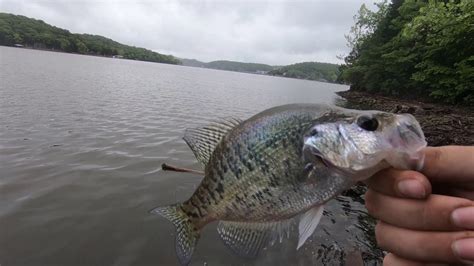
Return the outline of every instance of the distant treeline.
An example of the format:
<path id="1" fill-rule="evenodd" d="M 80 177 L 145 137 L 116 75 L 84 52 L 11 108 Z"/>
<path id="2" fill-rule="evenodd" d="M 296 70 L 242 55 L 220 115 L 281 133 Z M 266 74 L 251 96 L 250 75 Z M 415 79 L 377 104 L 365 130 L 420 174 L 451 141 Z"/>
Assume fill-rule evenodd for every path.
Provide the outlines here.
<path id="1" fill-rule="evenodd" d="M 356 23 L 352 28 L 350 35 L 346 36 L 352 48 L 351 52 L 345 59 L 346 65 L 342 66 L 340 80 L 351 84 L 351 89 L 407 97 L 415 97 L 435 100 L 448 103 L 474 104 L 474 1 L 470 0 L 423 1 L 419 0 L 393 0 L 390 4 L 386 1 L 377 4 L 380 9 L 376 12 L 372 12 L 362 5 L 356 18 Z"/>
<path id="2" fill-rule="evenodd" d="M 231 71 L 250 73 L 255 73 L 264 74 L 272 70 L 276 68 L 267 64 L 253 63 L 249 63 L 233 61 L 224 60 L 212 61 L 207 63 L 193 59 L 180 59 L 183 65 L 188 66 L 208 68 L 215 69 Z"/>
<path id="3" fill-rule="evenodd" d="M 339 75 L 339 65 L 327 63 L 309 62 L 300 63 L 284 66 L 272 66 L 264 64 L 252 63 L 248 63 L 220 60 L 207 63 L 192 59 L 180 59 L 183 65 L 188 66 L 208 68 L 232 71 L 251 73 L 267 74 L 270 75 L 312 80 L 330 82 L 336 82 Z"/>
<path id="4" fill-rule="evenodd" d="M 261 72 L 262 73 L 267 72 L 274 69 L 273 68 L 273 67 L 269 65 L 256 63 L 245 63 L 232 61 L 220 60 L 218 61 L 214 61 L 207 63 L 206 62 L 206 67 L 216 69 L 226 70 L 230 71 L 245 72 L 257 73 Z"/>
<path id="5" fill-rule="evenodd" d="M 0 45 L 12 46 L 19 45 L 32 48 L 45 49 L 74 53 L 104 56 L 118 56 L 128 59 L 173 64 L 179 64 L 181 61 L 170 55 L 165 55 L 142 48 L 135 47 L 122 44 L 102 36 L 85 34 L 75 34 L 71 33 L 67 30 L 52 26 L 40 20 L 33 19 L 23 16 L 4 13 L 0 13 Z"/>
<path id="6" fill-rule="evenodd" d="M 301 63 L 285 66 L 272 66 L 265 64 L 230 61 L 222 60 L 209 62 L 207 63 L 192 59 L 178 59 L 170 55 L 165 55 L 142 48 L 135 47 L 122 44 L 102 36 L 86 34 L 75 34 L 71 33 L 67 30 L 50 25 L 42 21 L 23 16 L 4 13 L 0 13 L 0 45 L 13 46 L 22 46 L 30 48 L 45 49 L 73 53 L 92 55 L 106 56 L 110 57 L 115 56 L 121 58 L 173 64 L 181 64 L 188 66 L 200 67 L 223 70 L 250 73 L 254 73 L 330 82 L 335 82 L 339 74 L 339 65 L 326 63 L 312 62 Z"/>
<path id="7" fill-rule="evenodd" d="M 268 73 L 270 75 L 281 76 L 295 78 L 313 80 L 331 82 L 336 82 L 339 75 L 339 65 L 327 63 L 313 62 L 304 62 L 286 66 L 273 70 Z"/>

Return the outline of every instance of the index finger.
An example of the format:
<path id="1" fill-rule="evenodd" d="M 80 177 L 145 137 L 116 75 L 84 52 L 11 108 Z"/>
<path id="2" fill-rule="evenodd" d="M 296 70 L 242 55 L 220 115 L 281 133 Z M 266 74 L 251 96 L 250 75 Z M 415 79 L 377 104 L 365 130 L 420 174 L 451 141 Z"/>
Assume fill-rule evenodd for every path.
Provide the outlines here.
<path id="1" fill-rule="evenodd" d="M 444 146 L 442 147 L 428 147 L 424 150 L 425 154 L 425 160 L 421 172 L 434 182 L 463 182 L 470 181 L 474 182 L 474 146 Z"/>

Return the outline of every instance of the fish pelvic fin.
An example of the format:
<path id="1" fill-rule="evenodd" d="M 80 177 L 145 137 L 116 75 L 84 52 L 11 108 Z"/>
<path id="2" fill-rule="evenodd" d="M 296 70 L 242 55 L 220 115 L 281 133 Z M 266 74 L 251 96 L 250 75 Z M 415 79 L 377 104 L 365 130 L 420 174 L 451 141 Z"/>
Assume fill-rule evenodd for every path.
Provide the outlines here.
<path id="1" fill-rule="evenodd" d="M 323 211 L 324 209 L 323 205 L 319 205 L 321 206 L 316 206 L 310 209 L 301 216 L 301 219 L 298 227 L 299 233 L 299 238 L 297 248 L 298 249 L 305 243 L 308 238 L 312 235 L 320 221 L 323 215 Z"/>
<path id="2" fill-rule="evenodd" d="M 200 236 L 200 231 L 193 222 L 193 220 L 185 213 L 181 207 L 181 204 L 174 205 L 162 207 L 158 207 L 150 211 L 151 213 L 159 215 L 167 219 L 174 224 L 176 228 L 175 247 L 176 253 L 179 261 L 181 265 L 187 265 L 190 263 L 193 252 Z"/>

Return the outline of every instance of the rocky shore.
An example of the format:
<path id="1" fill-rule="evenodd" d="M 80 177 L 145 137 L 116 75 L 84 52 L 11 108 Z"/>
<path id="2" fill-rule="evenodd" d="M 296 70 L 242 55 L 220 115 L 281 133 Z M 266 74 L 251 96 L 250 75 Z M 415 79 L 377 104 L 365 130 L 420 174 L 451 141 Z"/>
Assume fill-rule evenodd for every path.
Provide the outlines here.
<path id="1" fill-rule="evenodd" d="M 350 108 L 363 109 L 371 109 L 399 113 L 411 113 L 417 118 L 421 125 L 428 143 L 431 146 L 454 145 L 474 145 L 474 108 L 470 107 L 456 107 L 444 105 L 387 97 L 361 92 L 349 90 L 337 93 L 347 101 L 345 105 Z"/>

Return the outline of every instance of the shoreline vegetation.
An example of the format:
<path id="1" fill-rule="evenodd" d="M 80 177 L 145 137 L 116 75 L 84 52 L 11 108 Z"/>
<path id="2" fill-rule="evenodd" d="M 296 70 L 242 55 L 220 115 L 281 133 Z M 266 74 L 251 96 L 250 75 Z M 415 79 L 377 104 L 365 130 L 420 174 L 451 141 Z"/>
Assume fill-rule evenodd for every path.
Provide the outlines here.
<path id="1" fill-rule="evenodd" d="M 83 34 L 78 34 L 72 33 L 67 30 L 52 26 L 43 21 L 30 18 L 23 16 L 4 13 L 0 13 L 0 45 L 53 51 L 86 55 L 121 58 L 144 61 L 171 64 L 177 64 L 181 61 L 170 55 L 165 55 L 146 49 L 122 44 L 99 35 Z"/>
<path id="2" fill-rule="evenodd" d="M 327 63 L 313 62 L 306 62 L 283 66 L 273 66 L 265 64 L 240 62 L 224 60 L 213 61 L 207 63 L 192 59 L 177 58 L 171 55 L 165 55 L 143 48 L 126 45 L 105 37 L 97 35 L 72 33 L 67 30 L 50 25 L 41 20 L 30 18 L 24 16 L 5 13 L 0 13 L 0 45 L 14 47 L 26 48 L 57 52 L 125 59 L 198 67 L 254 74 L 258 74 L 310 80 L 333 83 L 340 83 L 336 80 L 340 74 L 340 65 Z"/>
<path id="3" fill-rule="evenodd" d="M 363 4 L 355 18 L 355 24 L 346 38 L 352 50 L 349 55 L 344 58 L 345 64 L 341 66 L 340 81 L 350 85 L 350 90 L 337 93 L 346 100 L 349 108 L 372 109 L 397 113 L 412 113 L 420 123 L 430 146 L 454 145 L 474 145 L 474 27 L 474 1 L 470 0 L 421 1 L 409 0 L 384 0 L 376 4 L 378 11 L 371 11 Z"/>
<path id="4" fill-rule="evenodd" d="M 464 105 L 469 106 L 474 104 L 474 26 L 474 1 L 468 0 L 420 1 L 412 0 L 384 0 L 376 4 L 378 11 L 372 11 L 363 4 L 355 18 L 355 24 L 346 38 L 352 50 L 344 59 L 345 63 L 341 68 L 340 81 L 350 85 L 352 91 L 368 92 L 368 96 L 374 94 L 380 94 L 402 99 L 406 98 L 422 100 L 428 102 L 438 102 L 453 105 Z"/>

